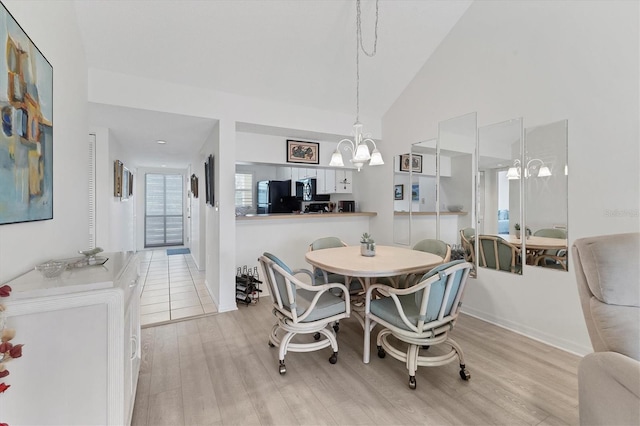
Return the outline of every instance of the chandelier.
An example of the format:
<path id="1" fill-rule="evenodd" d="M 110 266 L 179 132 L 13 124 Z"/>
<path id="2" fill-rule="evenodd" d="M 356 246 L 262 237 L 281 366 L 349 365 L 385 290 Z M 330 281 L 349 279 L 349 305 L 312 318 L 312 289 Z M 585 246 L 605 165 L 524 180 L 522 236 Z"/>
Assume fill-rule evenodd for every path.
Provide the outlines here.
<path id="1" fill-rule="evenodd" d="M 542 160 L 535 158 L 528 161 L 526 166 L 524 169 L 525 178 L 532 177 L 548 177 L 552 175 L 552 174 L 548 166 L 546 166 Z M 517 179 L 521 179 L 520 166 L 520 160 L 516 159 L 513 166 L 508 169 L 506 177 L 510 180 Z"/>
<path id="2" fill-rule="evenodd" d="M 362 38 L 360 0 L 356 0 L 356 5 L 356 109 L 356 120 L 353 126 L 353 140 L 347 138 L 340 140 L 333 154 L 329 166 L 343 167 L 344 163 L 340 148 L 342 145 L 344 151 L 352 153 L 349 161 L 360 171 L 362 166 L 368 161 L 370 166 L 380 165 L 384 164 L 381 153 L 379 152 L 373 139 L 363 134 L 363 126 L 359 120 L 359 85 L 360 81 L 359 68 L 359 56 L 360 50 L 368 56 L 371 57 L 375 56 L 377 48 L 378 10 L 378 0 L 376 0 L 376 12 L 374 44 L 371 52 L 367 52 L 363 45 Z M 370 152 L 368 144 L 372 144 L 373 150 Z"/>

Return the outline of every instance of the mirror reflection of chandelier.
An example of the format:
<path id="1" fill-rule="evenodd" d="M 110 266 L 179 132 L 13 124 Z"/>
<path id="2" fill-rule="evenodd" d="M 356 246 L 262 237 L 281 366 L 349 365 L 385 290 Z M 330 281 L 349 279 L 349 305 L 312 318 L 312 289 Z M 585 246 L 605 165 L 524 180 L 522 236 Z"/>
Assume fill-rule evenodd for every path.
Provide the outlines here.
<path id="1" fill-rule="evenodd" d="M 361 49 L 367 56 L 371 57 L 375 56 L 377 47 L 378 9 L 378 0 L 376 0 L 376 15 L 374 44 L 371 53 L 366 51 L 362 43 L 361 23 L 360 0 L 357 0 L 356 5 L 356 110 L 356 121 L 353 127 L 353 140 L 346 138 L 340 141 L 332 155 L 329 165 L 336 167 L 343 167 L 344 163 L 340 148 L 342 145 L 345 152 L 351 151 L 351 158 L 349 161 L 360 171 L 364 163 L 368 161 L 370 166 L 380 165 L 384 164 L 381 153 L 378 150 L 375 143 L 370 137 L 366 137 L 363 133 L 363 126 L 359 120 L 359 53 Z M 372 145 L 374 151 L 370 151 L 368 144 Z"/>
<path id="2" fill-rule="evenodd" d="M 532 177 L 548 177 L 552 175 L 550 169 L 546 166 L 542 160 L 534 158 L 528 161 L 526 166 L 524 169 L 525 178 Z M 521 179 L 521 174 L 520 169 L 521 163 L 519 159 L 515 159 L 513 167 L 509 167 L 506 177 L 510 180 L 517 179 Z"/>

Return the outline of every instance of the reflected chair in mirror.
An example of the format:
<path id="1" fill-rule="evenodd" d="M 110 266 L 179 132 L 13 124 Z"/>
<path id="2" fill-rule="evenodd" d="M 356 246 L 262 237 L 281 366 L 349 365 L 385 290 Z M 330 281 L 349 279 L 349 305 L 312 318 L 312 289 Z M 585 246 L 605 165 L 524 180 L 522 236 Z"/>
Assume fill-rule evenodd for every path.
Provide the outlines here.
<path id="1" fill-rule="evenodd" d="M 578 366 L 579 416 L 581 425 L 638 425 L 640 420 L 640 337 L 640 288 L 638 279 L 640 268 L 640 233 L 628 233 L 581 238 L 575 241 L 572 248 L 572 256 L 580 300 L 587 329 L 594 352 L 583 357 Z"/>
<path id="2" fill-rule="evenodd" d="M 287 351 L 296 352 L 310 352 L 332 346 L 333 352 L 328 361 L 333 364 L 337 363 L 338 346 L 335 331 L 329 324 L 350 316 L 350 305 L 349 298 L 343 298 L 334 294 L 331 290 L 336 289 L 341 290 L 340 294 L 346 294 L 347 290 L 346 285 L 337 283 L 315 285 L 315 278 L 311 271 L 304 269 L 293 271 L 283 262 L 272 254 L 266 252 L 258 259 L 263 269 L 264 279 L 268 285 L 273 307 L 273 314 L 277 317 L 277 322 L 273 327 L 269 336 L 269 345 L 279 347 L 279 374 L 286 374 L 286 368 L 284 359 Z M 304 273 L 310 277 L 312 284 L 308 284 L 295 277 L 300 273 Z M 299 335 L 313 335 L 313 339 L 302 336 L 295 342 L 291 341 Z"/>
<path id="3" fill-rule="evenodd" d="M 384 328 L 378 333 L 377 340 L 378 356 L 383 359 L 387 354 L 405 363 L 409 373 L 409 388 L 416 389 L 416 371 L 419 366 L 437 366 L 449 363 L 457 359 L 460 367 L 460 377 L 467 381 L 471 376 L 466 369 L 463 352 L 460 346 L 449 337 L 449 333 L 454 327 L 461 306 L 465 287 L 472 265 L 464 260 L 457 260 L 436 267 L 423 276 L 418 284 L 406 289 L 396 289 L 380 284 L 374 284 L 367 291 L 365 309 L 365 340 L 364 344 L 365 362 L 369 361 L 370 339 L 370 330 L 378 323 Z M 427 348 L 441 344 L 445 348 L 449 348 L 447 352 L 436 350 L 434 355 L 428 355 Z M 382 298 L 375 298 L 376 293 L 382 294 Z"/>
<path id="4" fill-rule="evenodd" d="M 563 249 L 559 250 L 541 250 L 535 253 L 532 264 L 540 266 L 562 269 L 567 270 L 567 250 Z M 567 233 L 565 229 L 555 228 L 544 228 L 536 231 L 533 235 L 536 236 L 561 239 L 567 239 Z"/>
<path id="5" fill-rule="evenodd" d="M 522 268 L 521 259 L 521 250 L 503 239 L 499 237 L 488 235 L 478 235 L 479 247 L 479 266 L 491 269 L 499 270 L 516 273 L 521 273 Z M 473 247 L 473 240 L 471 240 L 472 244 Z"/>
<path id="6" fill-rule="evenodd" d="M 475 228 L 468 227 L 460 230 L 460 239 L 462 247 L 465 253 L 465 260 L 472 263 L 475 263 L 475 252 L 471 243 L 470 240 L 475 237 Z"/>

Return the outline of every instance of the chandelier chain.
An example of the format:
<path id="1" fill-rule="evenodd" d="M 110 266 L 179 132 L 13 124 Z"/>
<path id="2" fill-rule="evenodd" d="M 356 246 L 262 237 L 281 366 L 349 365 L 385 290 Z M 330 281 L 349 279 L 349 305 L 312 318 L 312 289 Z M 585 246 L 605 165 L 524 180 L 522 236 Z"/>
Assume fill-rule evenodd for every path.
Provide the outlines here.
<path id="1" fill-rule="evenodd" d="M 378 29 L 379 7 L 378 0 L 376 0 L 374 36 L 373 50 L 368 53 L 363 44 L 361 24 L 361 9 L 360 0 L 356 0 L 357 15 L 356 24 L 356 122 L 359 122 L 359 86 L 360 82 L 359 65 L 359 56 L 360 48 L 367 56 L 371 57 L 375 56 L 377 51 Z"/>

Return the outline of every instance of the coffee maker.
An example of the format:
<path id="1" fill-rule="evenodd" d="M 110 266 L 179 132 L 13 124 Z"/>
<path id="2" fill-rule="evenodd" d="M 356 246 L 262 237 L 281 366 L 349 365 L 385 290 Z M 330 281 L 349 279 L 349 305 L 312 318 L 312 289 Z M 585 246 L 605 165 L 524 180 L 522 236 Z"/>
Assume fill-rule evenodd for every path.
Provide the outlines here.
<path id="1" fill-rule="evenodd" d="M 355 212 L 355 201 L 347 201 L 343 200 L 338 202 L 338 211 L 341 212 Z"/>

